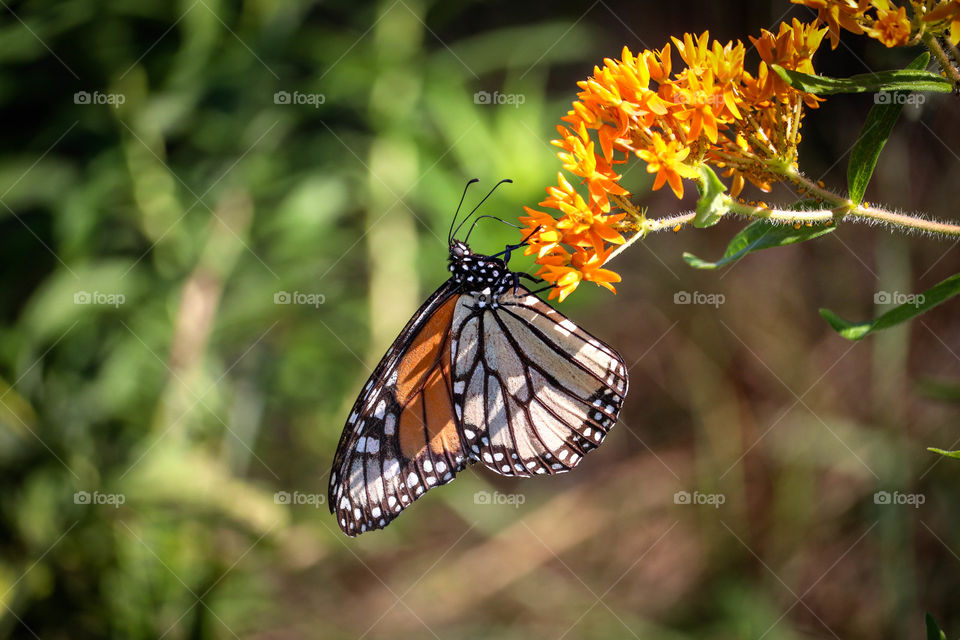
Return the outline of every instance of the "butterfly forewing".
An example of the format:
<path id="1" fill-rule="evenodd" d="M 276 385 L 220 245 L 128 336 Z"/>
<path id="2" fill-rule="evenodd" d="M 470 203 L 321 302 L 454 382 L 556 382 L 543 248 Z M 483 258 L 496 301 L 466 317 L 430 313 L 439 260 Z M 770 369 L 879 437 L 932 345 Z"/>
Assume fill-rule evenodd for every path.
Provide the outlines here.
<path id="1" fill-rule="evenodd" d="M 452 386 L 450 329 L 458 296 L 448 282 L 425 303 L 403 331 L 370 377 L 350 415 L 335 457 L 328 495 L 331 509 L 342 529 L 349 535 L 383 527 L 428 489 L 450 481 L 467 462 L 452 400 Z"/>
<path id="2" fill-rule="evenodd" d="M 462 294 L 453 315 L 452 369 L 455 410 L 462 416 L 463 433 L 468 452 L 499 474 L 521 476 L 561 473 L 575 467 L 586 452 L 598 446 L 616 421 L 627 390 L 627 372 L 620 355 L 520 286 L 490 300 Z"/>

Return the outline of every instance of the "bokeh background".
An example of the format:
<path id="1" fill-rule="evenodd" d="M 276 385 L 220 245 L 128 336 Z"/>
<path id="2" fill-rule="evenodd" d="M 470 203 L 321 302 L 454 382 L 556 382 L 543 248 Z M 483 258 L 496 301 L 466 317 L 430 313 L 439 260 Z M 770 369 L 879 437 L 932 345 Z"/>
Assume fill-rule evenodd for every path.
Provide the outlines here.
<path id="1" fill-rule="evenodd" d="M 919 292 L 960 269 L 957 244 L 852 225 L 808 244 L 758 253 L 722 272 L 695 272 L 681 260 L 683 250 L 714 259 L 744 222 L 649 237 L 614 262 L 624 279 L 617 296 L 583 286 L 562 310 L 617 348 L 631 366 L 631 390 L 618 428 L 573 474 L 518 482 L 475 470 L 428 494 L 386 530 L 348 540 L 323 505 L 328 471 L 347 411 L 372 367 L 415 308 L 445 277 L 445 232 L 467 178 L 480 177 L 468 205 L 500 178 L 513 178 L 484 207 L 511 220 L 540 199 L 560 167 L 548 142 L 582 79 L 606 56 L 661 45 L 685 30 L 741 39 L 808 11 L 785 2 L 449 2 L 99 2 L 4 2 L 0 15 L 0 578 L 0 636 L 14 638 L 395 638 L 400 637 L 921 638 L 926 610 L 954 637 L 960 632 L 960 514 L 956 508 L 960 463 L 930 454 L 924 447 L 957 448 L 960 385 L 960 303 L 952 300 L 908 325 L 851 344 L 832 333 L 816 312 L 822 306 L 861 320 L 879 313 L 875 294 Z M 939 94 L 906 109 L 881 161 L 867 199 L 956 220 L 960 139 L 957 97 Z M 800 164 L 809 175 L 842 190 L 847 156 L 871 103 L 870 96 L 837 96 L 806 117 Z M 837 76 L 903 65 L 917 55 L 845 34 L 842 47 L 817 54 L 817 70 Z M 635 162 L 625 179 L 655 217 L 690 209 L 665 190 L 650 195 L 648 174 Z M 474 248 L 494 252 L 517 236 L 510 228 L 487 221 L 470 238 Z M 723 304 L 674 304 L 681 292 L 712 295 Z M 885 492 L 914 504 L 877 504 L 877 491 Z M 783 186 L 763 199 L 791 202 Z"/>

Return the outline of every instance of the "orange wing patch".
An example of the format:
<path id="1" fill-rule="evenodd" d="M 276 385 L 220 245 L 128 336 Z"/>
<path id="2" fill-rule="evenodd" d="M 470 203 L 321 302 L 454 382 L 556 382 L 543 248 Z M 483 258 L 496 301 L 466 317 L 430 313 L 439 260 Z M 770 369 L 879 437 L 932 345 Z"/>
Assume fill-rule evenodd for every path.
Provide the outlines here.
<path id="1" fill-rule="evenodd" d="M 397 371 L 397 385 L 396 400 L 402 406 L 406 406 L 412 395 L 420 390 L 440 360 L 449 360 L 442 357 L 441 346 L 449 346 L 448 335 L 457 301 L 453 297 L 435 312 L 410 346 L 399 363 Z"/>
<path id="2" fill-rule="evenodd" d="M 459 452 L 461 446 L 454 416 L 454 410 L 451 397 L 451 362 L 448 354 L 450 346 L 448 329 L 451 322 L 456 302 L 454 298 L 436 312 L 418 336 L 398 366 L 397 401 L 402 408 L 400 416 L 398 434 L 401 453 L 407 458 L 414 459 L 421 455 L 427 446 L 435 457 L 443 457 L 448 452 Z"/>

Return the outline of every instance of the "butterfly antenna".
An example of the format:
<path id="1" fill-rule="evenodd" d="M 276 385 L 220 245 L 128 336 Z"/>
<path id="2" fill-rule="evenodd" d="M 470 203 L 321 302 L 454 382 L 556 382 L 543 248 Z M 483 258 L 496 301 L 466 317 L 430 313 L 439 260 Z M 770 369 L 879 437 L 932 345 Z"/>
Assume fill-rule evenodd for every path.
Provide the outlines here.
<path id="1" fill-rule="evenodd" d="M 512 183 L 512 179 L 503 179 L 496 184 L 488 193 L 473 209 L 457 227 L 453 232 L 453 236 L 458 232 L 463 225 L 494 192 L 499 186 L 505 183 Z"/>
<path id="2" fill-rule="evenodd" d="M 496 220 L 508 226 L 510 226 L 516 229 L 523 229 L 520 226 L 506 221 L 499 217 L 491 215 L 485 214 L 477 217 L 473 222 L 464 240 L 465 244 L 469 241 L 469 237 L 479 221 L 486 218 Z"/>
<path id="3" fill-rule="evenodd" d="M 472 184 L 477 182 L 480 180 L 477 178 L 473 178 L 467 182 L 464 189 L 454 217 L 451 222 L 450 229 L 448 233 L 448 245 L 452 240 L 453 232 L 453 228 L 464 200 L 467 191 Z"/>

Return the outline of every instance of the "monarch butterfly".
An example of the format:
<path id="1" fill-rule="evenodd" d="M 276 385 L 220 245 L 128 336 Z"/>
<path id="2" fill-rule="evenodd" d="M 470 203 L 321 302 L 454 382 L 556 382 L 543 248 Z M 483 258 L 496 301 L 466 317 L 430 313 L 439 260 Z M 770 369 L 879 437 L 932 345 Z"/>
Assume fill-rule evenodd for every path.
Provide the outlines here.
<path id="1" fill-rule="evenodd" d="M 448 235 L 450 277 L 427 300 L 406 325 L 373 372 L 350 412 L 333 462 L 327 500 L 342 530 L 349 536 L 382 528 L 431 487 L 445 484 L 468 465 L 477 461 L 498 474 L 521 477 L 565 472 L 577 466 L 585 453 L 599 446 L 616 421 L 628 388 L 627 370 L 621 357 L 611 348 L 586 332 L 520 284 L 520 279 L 540 280 L 507 267 L 512 251 L 524 246 L 523 242 L 492 256 L 476 253 L 454 236 L 485 199 L 454 229 L 459 206 Z"/>

